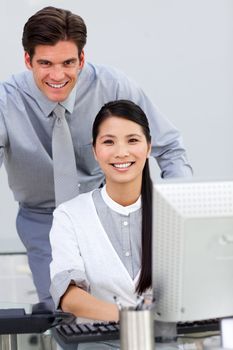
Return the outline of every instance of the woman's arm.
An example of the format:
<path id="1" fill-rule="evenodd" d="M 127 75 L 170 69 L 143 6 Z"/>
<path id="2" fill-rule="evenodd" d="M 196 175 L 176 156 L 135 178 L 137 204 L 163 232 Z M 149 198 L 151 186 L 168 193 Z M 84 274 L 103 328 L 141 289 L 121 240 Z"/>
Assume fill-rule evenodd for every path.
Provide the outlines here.
<path id="1" fill-rule="evenodd" d="M 119 321 L 119 312 L 118 308 L 115 304 L 107 302 L 101 300 L 96 298 L 87 292 L 78 287 L 74 285 L 70 285 L 61 299 L 61 304 L 60 302 L 61 307 L 64 312 L 69 312 L 73 314 L 77 317 L 89 318 L 93 320 L 108 321 Z"/>
<path id="2" fill-rule="evenodd" d="M 50 291 L 56 307 L 60 306 L 63 311 L 70 312 L 77 317 L 88 318 L 93 320 L 108 321 L 118 321 L 119 317 L 117 307 L 114 303 L 106 302 L 93 296 L 89 292 L 89 283 L 85 271 L 85 264 L 79 246 L 77 230 L 81 229 L 75 226 L 70 213 L 66 210 L 66 206 L 64 204 L 55 209 L 53 224 L 50 233 L 50 239 L 52 251 L 52 261 L 50 266 L 51 278 L 52 281 Z"/>

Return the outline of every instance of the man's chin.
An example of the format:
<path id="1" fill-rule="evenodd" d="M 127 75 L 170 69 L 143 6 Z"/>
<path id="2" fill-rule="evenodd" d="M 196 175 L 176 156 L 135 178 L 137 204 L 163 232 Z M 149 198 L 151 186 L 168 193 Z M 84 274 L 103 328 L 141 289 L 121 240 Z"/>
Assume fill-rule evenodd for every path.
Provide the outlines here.
<path id="1" fill-rule="evenodd" d="M 55 102 L 61 102 L 65 101 L 68 97 L 69 96 L 68 94 L 54 93 L 45 93 L 46 96 L 50 101 Z"/>

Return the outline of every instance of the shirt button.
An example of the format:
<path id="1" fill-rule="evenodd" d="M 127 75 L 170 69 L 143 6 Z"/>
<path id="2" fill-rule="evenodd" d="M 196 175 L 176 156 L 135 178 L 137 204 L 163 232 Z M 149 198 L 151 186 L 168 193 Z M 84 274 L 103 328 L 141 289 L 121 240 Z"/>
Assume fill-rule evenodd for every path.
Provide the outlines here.
<path id="1" fill-rule="evenodd" d="M 125 254 L 126 257 L 129 257 L 130 256 L 130 252 L 128 250 Z"/>
<path id="2" fill-rule="evenodd" d="M 79 187 L 82 185 L 79 183 L 78 186 Z"/>
<path id="3" fill-rule="evenodd" d="M 123 223 L 124 226 L 127 226 L 128 224 L 127 220 L 126 222 L 125 220 Z"/>

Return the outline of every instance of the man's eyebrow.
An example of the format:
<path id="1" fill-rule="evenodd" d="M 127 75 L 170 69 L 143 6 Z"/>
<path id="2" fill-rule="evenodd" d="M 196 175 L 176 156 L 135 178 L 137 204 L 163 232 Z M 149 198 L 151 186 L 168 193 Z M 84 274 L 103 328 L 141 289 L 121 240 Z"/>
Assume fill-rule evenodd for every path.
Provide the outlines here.
<path id="1" fill-rule="evenodd" d="M 38 58 L 37 61 L 38 63 L 43 62 L 53 63 L 53 62 L 46 58 Z M 77 58 L 75 57 L 70 57 L 72 58 L 68 58 L 63 61 L 62 60 L 62 64 L 70 61 L 77 61 Z"/>
<path id="2" fill-rule="evenodd" d="M 77 61 L 78 60 L 77 57 L 70 57 L 72 58 L 68 58 L 63 61 L 63 63 L 67 62 L 68 61 Z"/>
<path id="3" fill-rule="evenodd" d="M 51 61 L 47 59 L 44 58 L 40 58 L 35 61 L 39 63 L 42 62 L 47 62 L 51 63 Z"/>

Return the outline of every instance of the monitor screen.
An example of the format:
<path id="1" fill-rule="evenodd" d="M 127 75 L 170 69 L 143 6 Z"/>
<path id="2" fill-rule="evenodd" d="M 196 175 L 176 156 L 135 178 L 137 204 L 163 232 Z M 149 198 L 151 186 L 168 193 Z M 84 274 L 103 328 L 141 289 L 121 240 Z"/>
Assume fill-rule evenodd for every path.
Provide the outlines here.
<path id="1" fill-rule="evenodd" d="M 193 179 L 162 180 L 158 181 L 154 173 L 157 169 L 153 165 L 153 161 L 150 161 L 150 169 L 153 185 L 153 228 L 152 279 L 153 291 L 156 301 L 156 319 L 167 322 L 189 321 L 231 316 L 233 315 L 233 181 L 200 181 Z"/>

